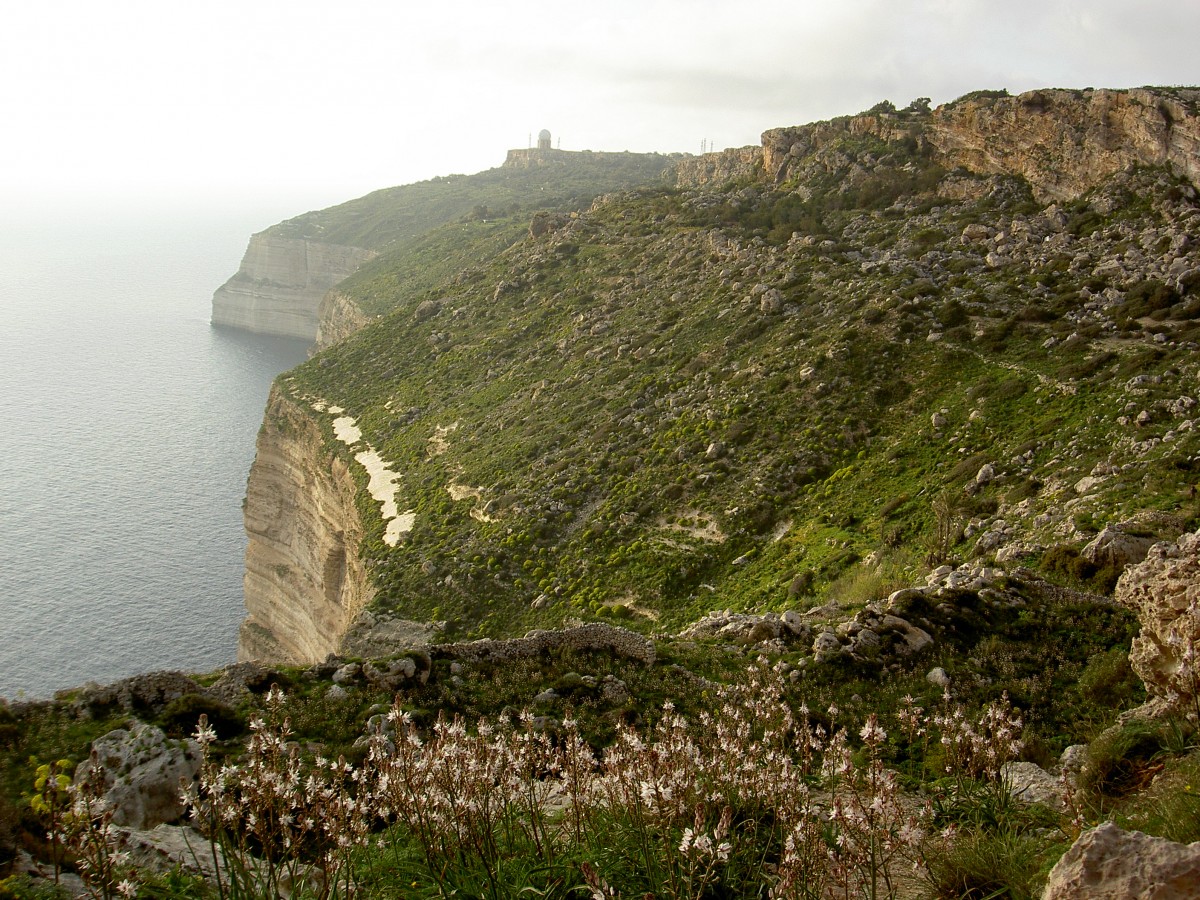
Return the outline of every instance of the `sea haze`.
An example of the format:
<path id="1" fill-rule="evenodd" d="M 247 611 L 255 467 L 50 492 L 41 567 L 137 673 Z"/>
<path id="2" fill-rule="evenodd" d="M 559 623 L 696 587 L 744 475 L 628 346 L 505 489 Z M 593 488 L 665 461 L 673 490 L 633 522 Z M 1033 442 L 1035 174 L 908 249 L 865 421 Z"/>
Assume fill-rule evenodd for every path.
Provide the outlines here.
<path id="1" fill-rule="evenodd" d="M 0 393 L 9 411 L 0 439 L 0 697 L 45 696 L 58 689 L 163 668 L 203 671 L 234 661 L 242 604 L 242 570 L 245 545 L 240 506 L 270 381 L 305 358 L 306 344 L 216 328 L 209 324 L 211 292 L 236 269 L 249 234 L 273 221 L 250 212 L 174 210 L 156 213 L 53 211 L 0 221 Z"/>

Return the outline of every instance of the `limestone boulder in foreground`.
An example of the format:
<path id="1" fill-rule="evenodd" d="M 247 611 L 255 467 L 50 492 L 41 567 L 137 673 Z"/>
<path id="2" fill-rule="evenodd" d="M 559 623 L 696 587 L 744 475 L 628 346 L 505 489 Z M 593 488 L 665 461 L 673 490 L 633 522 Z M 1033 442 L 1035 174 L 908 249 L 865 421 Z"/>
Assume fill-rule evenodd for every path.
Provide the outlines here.
<path id="1" fill-rule="evenodd" d="M 1082 834 L 1051 871 L 1042 900 L 1195 900 L 1200 894 L 1200 842 L 1185 845 L 1135 832 L 1127 832 L 1110 823 L 1105 823 Z"/>

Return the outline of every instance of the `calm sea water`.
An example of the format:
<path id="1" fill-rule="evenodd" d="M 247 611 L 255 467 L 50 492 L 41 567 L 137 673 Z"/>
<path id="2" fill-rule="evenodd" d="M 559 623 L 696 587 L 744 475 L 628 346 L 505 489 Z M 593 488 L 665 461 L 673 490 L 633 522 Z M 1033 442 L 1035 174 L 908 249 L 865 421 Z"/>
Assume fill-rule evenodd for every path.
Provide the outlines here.
<path id="1" fill-rule="evenodd" d="M 7 408 L 0 434 L 0 696 L 40 696 L 90 680 L 102 682 L 163 667 L 203 672 L 234 660 L 242 603 L 243 533 L 240 504 L 270 381 L 305 358 L 306 344 L 215 328 L 209 324 L 211 292 L 236 269 L 249 234 L 282 217 L 263 218 L 251 212 L 82 213 L 76 210 L 0 220 L 0 402 Z"/>

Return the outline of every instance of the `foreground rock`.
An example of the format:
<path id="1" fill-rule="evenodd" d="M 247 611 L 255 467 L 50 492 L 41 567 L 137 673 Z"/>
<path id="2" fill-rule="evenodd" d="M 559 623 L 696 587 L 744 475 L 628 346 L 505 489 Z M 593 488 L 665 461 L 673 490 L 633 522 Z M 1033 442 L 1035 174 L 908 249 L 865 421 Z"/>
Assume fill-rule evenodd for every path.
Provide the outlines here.
<path id="1" fill-rule="evenodd" d="M 1185 900 L 1193 900 L 1200 895 L 1200 842 L 1185 845 L 1135 832 L 1127 832 L 1110 823 L 1105 823 L 1082 834 L 1051 871 L 1042 900 Z"/>
<path id="2" fill-rule="evenodd" d="M 1144 683 L 1151 699 L 1172 704 L 1194 701 L 1197 680 L 1189 659 L 1200 642 L 1200 532 L 1186 535 L 1173 542 L 1162 542 L 1153 546 L 1143 562 L 1127 570 L 1119 580 L 1116 591 L 1117 601 L 1135 610 L 1141 625 L 1141 632 L 1132 644 L 1129 663 Z"/>
<path id="3" fill-rule="evenodd" d="M 108 791 L 105 798 L 114 810 L 113 820 L 116 825 L 142 830 L 178 820 L 184 812 L 179 790 L 181 781 L 191 781 L 199 771 L 201 760 L 200 747 L 193 741 L 172 741 L 167 739 L 162 730 L 137 721 L 129 728 L 116 729 L 92 742 L 93 757 L 104 769 Z M 80 764 L 74 777 L 77 782 L 84 778 L 92 763 L 88 760 Z"/>

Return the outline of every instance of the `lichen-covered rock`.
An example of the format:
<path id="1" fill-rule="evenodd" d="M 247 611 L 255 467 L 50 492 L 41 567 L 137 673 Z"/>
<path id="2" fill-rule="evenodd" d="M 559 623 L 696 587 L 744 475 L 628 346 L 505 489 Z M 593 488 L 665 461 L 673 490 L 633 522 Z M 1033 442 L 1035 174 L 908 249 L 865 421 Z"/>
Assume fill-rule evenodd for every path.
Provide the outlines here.
<path id="1" fill-rule="evenodd" d="M 1127 832 L 1110 823 L 1105 823 L 1082 834 L 1054 867 L 1049 876 L 1043 900 L 1194 900 L 1200 893 L 1200 842 L 1185 845 L 1135 832 Z"/>
<path id="2" fill-rule="evenodd" d="M 149 830 L 122 829 L 119 833 L 123 840 L 123 848 L 129 853 L 131 861 L 140 869 L 165 874 L 177 869 L 214 881 L 220 875 L 228 885 L 229 878 L 223 858 L 218 854 L 214 857 L 207 838 L 189 827 L 164 824 L 160 824 Z"/>
<path id="3" fill-rule="evenodd" d="M 1174 542 L 1161 542 L 1152 546 L 1143 562 L 1126 570 L 1118 581 L 1116 599 L 1136 612 L 1141 626 L 1140 634 L 1133 641 L 1130 656 L 1131 666 L 1145 684 L 1150 698 L 1174 703 L 1193 701 L 1197 679 L 1193 657 L 1200 642 L 1200 532 L 1183 536 Z"/>
<path id="4" fill-rule="evenodd" d="M 169 740 L 159 728 L 136 721 L 130 728 L 116 729 L 93 741 L 93 757 L 78 765 L 75 778 L 78 782 L 90 771 L 94 761 L 103 767 L 108 791 L 104 797 L 114 810 L 113 822 L 117 825 L 142 830 L 178 820 L 184 811 L 179 789 L 181 781 L 190 781 L 197 775 L 202 761 L 199 746 L 192 740 Z"/>
<path id="5" fill-rule="evenodd" d="M 1064 806 L 1064 794 L 1062 781 L 1032 762 L 1019 761 L 1006 763 L 1001 768 L 1002 781 L 1008 786 L 1011 796 L 1028 803 L 1039 803 L 1056 808 Z"/>

